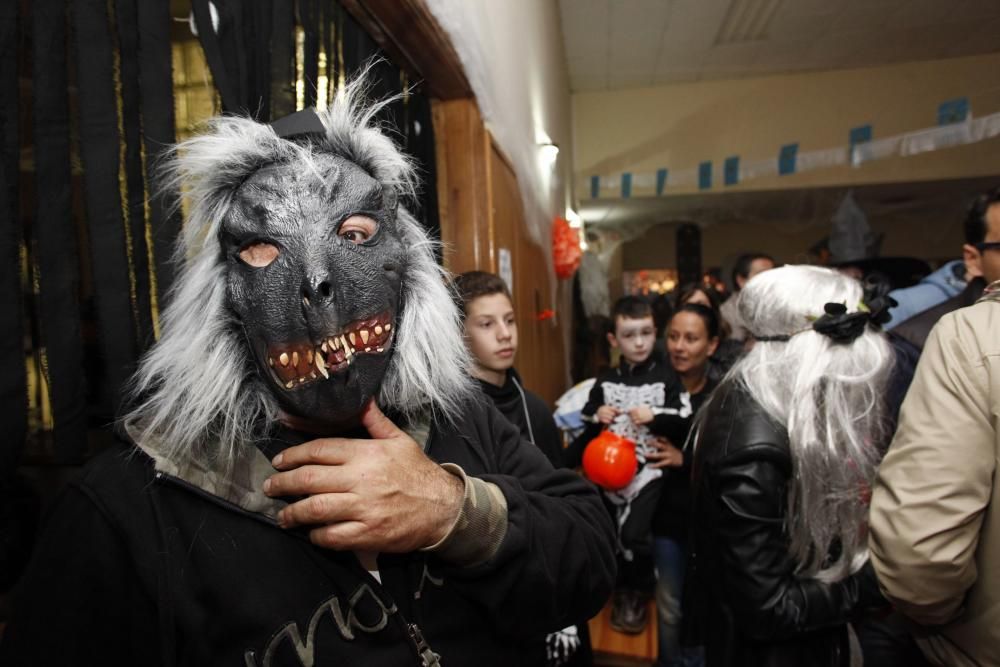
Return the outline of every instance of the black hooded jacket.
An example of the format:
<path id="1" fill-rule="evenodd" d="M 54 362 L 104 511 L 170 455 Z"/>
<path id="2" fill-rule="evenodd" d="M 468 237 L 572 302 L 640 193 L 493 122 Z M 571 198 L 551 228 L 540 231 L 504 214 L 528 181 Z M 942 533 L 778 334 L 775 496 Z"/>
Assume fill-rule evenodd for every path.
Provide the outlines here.
<path id="1" fill-rule="evenodd" d="M 132 446 L 109 452 L 92 461 L 58 501 L 24 579 L 0 648 L 0 665 L 34 667 L 85 665 L 300 667 L 307 665 L 419 665 L 434 652 L 444 665 L 533 665 L 538 637 L 595 615 L 610 593 L 615 578 L 613 528 L 597 493 L 571 470 L 554 470 L 536 448 L 522 441 L 519 432 L 482 398 L 469 400 L 455 424 L 432 424 L 425 451 L 435 461 L 456 463 L 468 474 L 499 486 L 507 504 L 507 529 L 498 551 L 485 563 L 461 568 L 429 552 L 378 555 L 379 580 L 364 570 L 353 554 L 314 547 L 302 532 L 281 530 L 270 516 L 249 510 L 156 469 L 152 460 Z"/>
<path id="2" fill-rule="evenodd" d="M 518 427 L 523 437 L 539 447 L 555 468 L 563 467 L 562 454 L 562 438 L 549 408 L 541 397 L 524 388 L 520 377 L 516 370 L 512 368 L 507 371 L 504 385 L 499 387 L 491 383 L 478 379 L 478 383 L 483 392 L 487 395 L 505 418 Z"/>

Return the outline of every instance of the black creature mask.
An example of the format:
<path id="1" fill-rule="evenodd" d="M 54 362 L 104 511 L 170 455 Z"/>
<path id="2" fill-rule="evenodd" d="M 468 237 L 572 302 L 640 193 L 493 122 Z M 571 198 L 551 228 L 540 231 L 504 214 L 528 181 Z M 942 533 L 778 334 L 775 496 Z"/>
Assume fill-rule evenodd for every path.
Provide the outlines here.
<path id="1" fill-rule="evenodd" d="M 235 192 L 233 204 L 222 224 L 218 238 L 228 266 L 228 303 L 241 325 L 260 374 L 285 412 L 325 426 L 346 425 L 356 418 L 364 404 L 376 394 L 389 365 L 400 304 L 401 276 L 406 254 L 396 226 L 396 196 L 355 164 L 337 155 L 314 154 L 315 171 L 304 169 L 302 163 L 268 165 L 254 172 Z"/>

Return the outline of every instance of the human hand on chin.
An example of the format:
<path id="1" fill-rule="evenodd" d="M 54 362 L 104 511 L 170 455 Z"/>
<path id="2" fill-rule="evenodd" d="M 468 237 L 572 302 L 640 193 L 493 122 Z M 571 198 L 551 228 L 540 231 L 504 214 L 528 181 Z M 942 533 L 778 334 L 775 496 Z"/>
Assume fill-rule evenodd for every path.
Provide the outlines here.
<path id="1" fill-rule="evenodd" d="M 270 496 L 309 496 L 282 509 L 277 517 L 282 528 L 311 525 L 310 540 L 319 546 L 340 550 L 356 550 L 403 553 L 436 544 L 448 533 L 461 508 L 464 496 L 464 482 L 427 457 L 419 445 L 385 416 L 372 399 L 362 411 L 361 421 L 372 439 L 320 438 L 287 449 L 273 459 L 272 464 L 279 472 L 265 481 L 264 492 Z"/>

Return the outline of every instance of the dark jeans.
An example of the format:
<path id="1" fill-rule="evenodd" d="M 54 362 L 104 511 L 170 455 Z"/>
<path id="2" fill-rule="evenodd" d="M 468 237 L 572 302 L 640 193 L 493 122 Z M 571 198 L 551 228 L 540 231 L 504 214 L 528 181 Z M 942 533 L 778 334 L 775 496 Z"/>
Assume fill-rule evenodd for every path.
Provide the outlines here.
<path id="1" fill-rule="evenodd" d="M 682 601 L 687 553 L 683 544 L 674 538 L 662 536 L 654 536 L 654 556 L 657 576 L 656 595 L 658 626 L 658 648 L 657 667 L 699 667 L 704 663 L 701 647 L 685 647 L 681 645 L 680 640 L 682 617 Z"/>
<path id="2" fill-rule="evenodd" d="M 618 576 L 616 588 L 635 591 L 652 595 L 656 584 L 653 557 L 652 519 L 659 501 L 662 480 L 658 479 L 646 484 L 628 506 L 616 506 L 607 501 L 619 530 Z"/>

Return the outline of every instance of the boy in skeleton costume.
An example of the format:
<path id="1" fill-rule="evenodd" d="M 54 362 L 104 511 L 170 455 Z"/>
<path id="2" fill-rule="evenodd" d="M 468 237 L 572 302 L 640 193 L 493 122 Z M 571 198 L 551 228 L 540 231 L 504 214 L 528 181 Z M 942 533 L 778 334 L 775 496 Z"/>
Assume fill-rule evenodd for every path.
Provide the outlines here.
<path id="1" fill-rule="evenodd" d="M 642 632 L 647 622 L 647 603 L 656 584 L 652 554 L 652 521 L 662 489 L 662 470 L 647 464 L 647 456 L 658 451 L 653 439 L 670 426 L 670 420 L 684 420 L 691 416 L 690 396 L 684 393 L 677 377 L 665 362 L 652 355 L 656 334 L 651 305 L 640 297 L 626 295 L 616 302 L 612 310 L 613 331 L 608 334 L 609 344 L 621 350 L 621 365 L 604 372 L 597 377 L 580 417 L 589 424 L 570 447 L 567 456 L 571 464 L 578 464 L 586 445 L 605 428 L 636 443 L 638 470 L 629 484 L 619 491 L 603 491 L 617 522 L 619 547 L 618 576 L 610 620 L 611 626 L 618 631 L 633 634 Z"/>
<path id="2" fill-rule="evenodd" d="M 214 119 L 207 134 L 181 144 L 167 171 L 190 197 L 190 212 L 177 255 L 182 267 L 159 341 L 145 357 L 135 379 L 133 408 L 123 419 L 129 447 L 95 459 L 59 501 L 39 546 L 0 651 L 4 665 L 339 665 L 524 664 L 523 648 L 531 640 L 595 614 L 610 593 L 614 576 L 613 531 L 597 495 L 571 471 L 558 471 L 471 387 L 460 324 L 426 235 L 398 201 L 413 190 L 412 166 L 371 122 L 378 108 L 359 106 L 360 83 L 341 90 L 329 112 L 298 114 L 269 126 L 234 117 Z"/>

